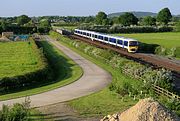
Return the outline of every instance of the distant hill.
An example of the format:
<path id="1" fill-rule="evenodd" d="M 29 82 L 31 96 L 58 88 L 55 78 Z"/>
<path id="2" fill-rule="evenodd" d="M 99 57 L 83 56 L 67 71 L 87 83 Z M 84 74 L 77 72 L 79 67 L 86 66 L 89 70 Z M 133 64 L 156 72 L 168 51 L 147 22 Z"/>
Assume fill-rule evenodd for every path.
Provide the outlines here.
<path id="1" fill-rule="evenodd" d="M 137 12 L 133 11 L 129 13 L 133 13 L 136 17 L 141 18 L 139 17 L 152 16 L 157 16 L 157 13 L 149 12 Z M 112 13 L 107 16 L 109 17 L 117 17 L 125 13 L 126 12 L 118 12 L 116 13 Z"/>

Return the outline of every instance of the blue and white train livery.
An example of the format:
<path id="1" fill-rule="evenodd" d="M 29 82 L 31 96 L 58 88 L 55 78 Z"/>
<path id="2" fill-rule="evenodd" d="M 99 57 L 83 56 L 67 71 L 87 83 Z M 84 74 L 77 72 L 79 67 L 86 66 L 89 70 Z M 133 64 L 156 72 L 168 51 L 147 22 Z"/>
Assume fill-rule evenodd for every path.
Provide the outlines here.
<path id="1" fill-rule="evenodd" d="M 91 39 L 92 41 L 94 40 L 98 41 L 112 45 L 117 46 L 122 48 L 127 49 L 128 52 L 135 53 L 138 49 L 138 41 L 134 39 L 121 37 L 117 36 L 113 36 L 100 33 L 91 31 L 76 29 L 75 30 L 74 34 L 77 35 L 87 38 Z"/>

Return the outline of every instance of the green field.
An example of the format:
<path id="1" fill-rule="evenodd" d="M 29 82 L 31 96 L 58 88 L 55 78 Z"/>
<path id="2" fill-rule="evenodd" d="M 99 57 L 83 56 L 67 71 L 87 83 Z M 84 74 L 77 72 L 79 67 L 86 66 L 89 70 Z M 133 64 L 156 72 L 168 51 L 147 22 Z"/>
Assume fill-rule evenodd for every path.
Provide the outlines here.
<path id="1" fill-rule="evenodd" d="M 163 47 L 167 48 L 180 47 L 180 32 L 168 32 L 164 33 L 148 33 L 132 34 L 113 34 L 115 35 L 127 37 L 136 39 L 141 42 L 149 44 L 156 44 L 161 46 L 165 46 Z"/>
<path id="2" fill-rule="evenodd" d="M 0 43 L 0 78 L 8 77 L 12 77 L 20 75 L 22 75 L 39 70 L 45 67 L 46 63 L 41 57 L 37 48 L 37 47 L 33 41 L 29 42 L 8 42 Z"/>
<path id="3" fill-rule="evenodd" d="M 39 47 L 40 45 L 43 49 L 45 53 L 48 60 L 49 64 L 54 71 L 54 75 L 55 79 L 47 82 L 46 80 L 42 81 L 41 82 L 41 83 L 27 87 L 21 90 L 17 90 L 16 92 L 9 93 L 1 95 L 0 96 L 0 101 L 9 99 L 21 97 L 28 96 L 41 93 L 55 89 L 66 85 L 71 83 L 75 81 L 81 77 L 83 73 L 82 69 L 68 57 L 51 45 L 49 44 L 45 41 L 41 41 L 40 43 L 39 41 Z"/>

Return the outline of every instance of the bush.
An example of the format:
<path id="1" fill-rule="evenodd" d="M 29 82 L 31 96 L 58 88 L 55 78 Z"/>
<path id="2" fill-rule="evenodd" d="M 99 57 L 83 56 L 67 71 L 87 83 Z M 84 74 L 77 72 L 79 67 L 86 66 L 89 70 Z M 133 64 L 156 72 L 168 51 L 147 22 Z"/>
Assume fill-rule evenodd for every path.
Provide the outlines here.
<path id="1" fill-rule="evenodd" d="M 179 58 L 180 56 L 180 52 L 179 54 L 180 50 L 180 47 L 166 48 L 162 46 L 158 46 L 157 48 L 156 46 L 155 53 L 156 54 L 166 56 L 172 57 L 176 57 Z"/>
<path id="2" fill-rule="evenodd" d="M 27 118 L 30 116 L 30 106 L 29 108 L 30 104 L 30 102 L 31 101 L 27 100 L 22 104 L 17 103 L 15 104 L 14 104 L 12 108 L 8 107 L 10 106 L 4 105 L 3 104 L 2 110 L 0 112 L 0 121 L 27 121 L 31 120 Z"/>

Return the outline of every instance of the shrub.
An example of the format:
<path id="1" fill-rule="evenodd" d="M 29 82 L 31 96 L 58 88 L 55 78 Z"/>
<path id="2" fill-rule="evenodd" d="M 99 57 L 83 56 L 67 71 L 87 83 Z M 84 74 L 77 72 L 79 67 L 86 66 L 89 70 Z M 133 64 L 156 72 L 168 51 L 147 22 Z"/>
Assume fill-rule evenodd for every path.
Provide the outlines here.
<path id="1" fill-rule="evenodd" d="M 22 104 L 17 103 L 12 106 L 14 107 L 10 108 L 9 106 L 5 105 L 3 105 L 2 110 L 0 112 L 0 121 L 27 121 L 31 120 L 27 118 L 30 116 L 30 109 L 29 105 L 30 107 L 30 101 L 28 100 L 24 100 L 26 101 Z"/>

